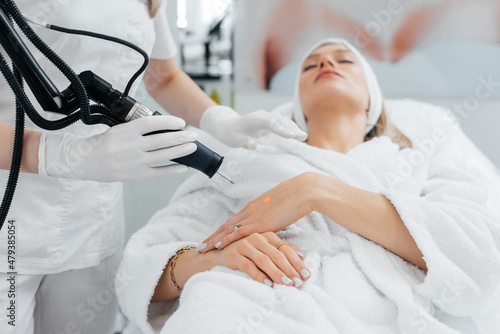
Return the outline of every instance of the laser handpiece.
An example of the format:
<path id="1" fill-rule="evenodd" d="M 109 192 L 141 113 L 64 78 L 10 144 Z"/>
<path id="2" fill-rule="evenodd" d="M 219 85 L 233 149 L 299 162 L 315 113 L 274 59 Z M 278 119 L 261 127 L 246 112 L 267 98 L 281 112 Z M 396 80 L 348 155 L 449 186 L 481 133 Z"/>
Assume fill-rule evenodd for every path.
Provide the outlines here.
<path id="1" fill-rule="evenodd" d="M 189 167 L 199 170 L 210 178 L 212 178 L 216 173 L 232 184 L 234 184 L 234 182 L 218 171 L 224 159 L 224 158 L 215 152 L 211 150 L 204 145 L 197 141 L 194 141 L 198 149 L 193 153 L 189 155 L 179 158 L 171 160 L 177 163 L 183 164 Z M 179 131 L 183 130 L 161 130 L 145 134 L 146 135 L 151 135 L 161 133 Z M 151 115 L 162 115 L 156 111 Z"/>
<path id="2" fill-rule="evenodd" d="M 158 111 L 154 112 L 144 105 L 129 96 L 125 96 L 119 91 L 113 88 L 112 85 L 97 75 L 90 71 L 84 71 L 79 76 L 91 100 L 102 104 L 108 108 L 113 116 L 117 118 L 117 123 L 128 122 L 140 118 L 161 115 Z M 200 171 L 211 178 L 217 173 L 225 179 L 233 184 L 235 183 L 222 174 L 218 172 L 224 158 L 196 140 L 195 142 L 197 149 L 194 153 L 180 158 L 174 159 L 171 161 L 182 164 Z M 71 86 L 62 93 L 65 103 L 61 109 L 73 110 L 78 102 Z M 182 130 L 161 130 L 145 134 L 149 135 Z"/>

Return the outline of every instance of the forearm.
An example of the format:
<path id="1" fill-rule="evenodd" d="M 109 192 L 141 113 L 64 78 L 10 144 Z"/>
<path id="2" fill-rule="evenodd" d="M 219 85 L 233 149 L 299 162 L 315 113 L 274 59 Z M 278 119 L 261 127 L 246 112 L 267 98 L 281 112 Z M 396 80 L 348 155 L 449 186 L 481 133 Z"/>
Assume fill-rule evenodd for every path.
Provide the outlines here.
<path id="1" fill-rule="evenodd" d="M 41 133 L 37 131 L 25 130 L 24 135 L 23 151 L 21 165 L 21 172 L 32 173 L 38 174 L 38 152 L 41 134 Z M 12 125 L 4 122 L 0 122 L 0 169 L 6 170 L 10 169 L 14 141 L 15 127 Z"/>
<path id="2" fill-rule="evenodd" d="M 149 93 L 168 113 L 182 118 L 191 126 L 199 127 L 201 117 L 205 110 L 216 105 L 199 87 L 192 79 L 181 70 L 177 66 L 173 61 L 169 60 L 165 61 L 157 60 L 152 60 L 148 71 L 144 80 Z"/>
<path id="3" fill-rule="evenodd" d="M 195 249 L 191 249 L 180 255 L 177 259 L 174 271 L 175 282 L 182 288 L 190 277 L 200 272 L 212 269 L 215 265 L 215 258 L 217 251 L 210 252 L 205 254 L 198 253 Z M 172 257 L 166 266 L 158 283 L 151 301 L 156 302 L 166 301 L 178 297 L 180 293 L 172 282 L 170 274 L 170 266 L 172 259 Z"/>
<path id="4" fill-rule="evenodd" d="M 364 237 L 382 246 L 408 261 L 425 270 L 427 269 L 422 253 L 400 217 L 397 211 L 388 199 L 383 195 L 353 187 L 325 176 L 321 175 L 316 176 L 315 189 L 321 189 L 313 193 L 313 210 L 317 211 L 330 218 L 347 229 Z"/>

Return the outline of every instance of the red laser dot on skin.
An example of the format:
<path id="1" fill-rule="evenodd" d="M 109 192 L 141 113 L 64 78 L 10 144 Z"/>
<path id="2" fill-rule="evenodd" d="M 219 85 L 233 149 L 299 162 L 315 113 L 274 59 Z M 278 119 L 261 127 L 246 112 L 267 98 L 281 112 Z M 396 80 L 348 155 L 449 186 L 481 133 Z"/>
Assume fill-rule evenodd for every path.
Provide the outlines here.
<path id="1" fill-rule="evenodd" d="M 264 203 L 267 203 L 271 201 L 271 199 L 272 198 L 268 197 L 264 199 Z"/>

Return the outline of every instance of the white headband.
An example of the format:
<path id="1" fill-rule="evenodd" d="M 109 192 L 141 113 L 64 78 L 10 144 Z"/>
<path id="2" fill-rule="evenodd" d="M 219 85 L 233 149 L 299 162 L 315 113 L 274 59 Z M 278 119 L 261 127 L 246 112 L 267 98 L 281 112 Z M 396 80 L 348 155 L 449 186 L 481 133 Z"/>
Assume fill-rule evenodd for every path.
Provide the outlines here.
<path id="1" fill-rule="evenodd" d="M 325 39 L 315 44 L 309 51 L 302 60 L 301 65 L 313 51 L 322 46 L 332 44 L 340 44 L 346 46 L 359 60 L 363 70 L 366 79 L 369 92 L 370 102 L 370 107 L 365 130 L 365 136 L 375 126 L 382 112 L 382 94 L 376 77 L 370 65 L 357 49 L 350 45 L 346 40 L 337 38 L 328 38 L 330 39 Z M 299 80 L 301 72 L 300 70 L 296 83 L 292 108 L 293 114 L 295 121 L 300 128 L 306 132 L 307 132 L 307 126 L 300 102 L 299 89 Z"/>

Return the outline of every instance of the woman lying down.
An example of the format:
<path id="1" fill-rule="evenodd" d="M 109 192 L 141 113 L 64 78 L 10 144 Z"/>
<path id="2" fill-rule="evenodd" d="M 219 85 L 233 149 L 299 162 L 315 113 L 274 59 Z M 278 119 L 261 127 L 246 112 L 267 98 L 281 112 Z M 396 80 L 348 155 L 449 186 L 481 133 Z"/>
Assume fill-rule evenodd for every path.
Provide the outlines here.
<path id="1" fill-rule="evenodd" d="M 303 61 L 292 108 L 294 121 L 308 133 L 307 143 L 270 136 L 256 151 L 234 150 L 227 154 L 227 172 L 235 179 L 235 185 L 206 179 L 204 175 L 195 175 L 179 188 L 171 204 L 156 214 L 145 227 L 132 237 L 126 248 L 116 286 L 123 311 L 131 321 L 127 332 L 158 333 L 479 333 L 482 324 L 475 321 L 500 283 L 500 179 L 494 167 L 463 134 L 455 121 L 440 109 L 408 100 L 391 105 L 392 123 L 385 109 L 377 81 L 369 65 L 359 52 L 342 39 L 324 40 L 312 48 Z"/>

